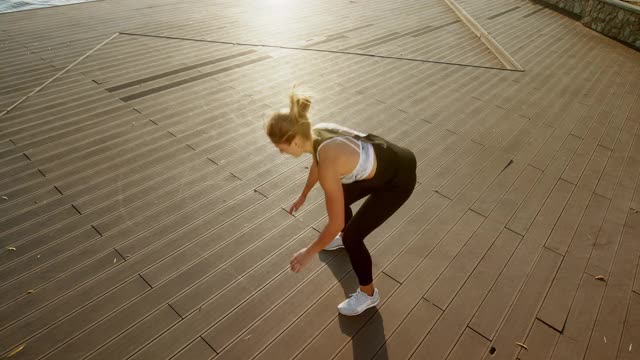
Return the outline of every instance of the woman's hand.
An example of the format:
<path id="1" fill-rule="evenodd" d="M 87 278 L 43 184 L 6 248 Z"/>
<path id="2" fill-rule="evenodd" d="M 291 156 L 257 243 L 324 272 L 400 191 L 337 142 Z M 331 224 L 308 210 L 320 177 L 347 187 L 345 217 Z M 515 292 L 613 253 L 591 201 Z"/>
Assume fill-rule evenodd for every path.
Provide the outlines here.
<path id="1" fill-rule="evenodd" d="M 311 254 L 307 250 L 307 248 L 304 248 L 296 253 L 290 260 L 290 267 L 291 271 L 295 272 L 299 272 L 308 264 L 311 259 Z"/>
<path id="2" fill-rule="evenodd" d="M 289 213 L 292 214 L 298 210 L 303 205 L 306 200 L 306 196 L 302 195 L 300 195 L 296 201 L 292 204 L 289 210 Z"/>

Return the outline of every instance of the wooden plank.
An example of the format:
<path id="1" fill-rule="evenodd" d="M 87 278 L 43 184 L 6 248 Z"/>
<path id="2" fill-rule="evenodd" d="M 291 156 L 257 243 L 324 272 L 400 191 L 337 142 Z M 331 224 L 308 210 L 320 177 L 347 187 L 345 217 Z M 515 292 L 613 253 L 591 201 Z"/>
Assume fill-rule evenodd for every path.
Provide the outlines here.
<path id="1" fill-rule="evenodd" d="M 92 303 L 79 310 L 70 316 L 39 333 L 31 333 L 27 323 L 23 324 L 24 328 L 22 331 L 25 337 L 22 342 L 27 341 L 28 345 L 21 352 L 20 356 L 26 358 L 39 358 L 50 352 L 75 336 L 89 328 L 116 309 L 132 299 L 142 294 L 150 288 L 140 277 L 136 277 Z"/>
<path id="2" fill-rule="evenodd" d="M 471 166 L 466 166 L 456 173 L 454 177 L 448 181 L 438 189 L 439 193 L 451 199 L 458 197 L 464 201 L 473 201 L 479 196 L 495 177 L 508 163 L 510 159 L 509 155 L 496 152 L 496 148 L 485 147 L 475 157 L 471 159 Z"/>
<path id="3" fill-rule="evenodd" d="M 607 210 L 609 206 L 609 200 L 594 193 L 567 251 L 557 276 L 554 280 L 548 295 L 543 304 L 538 315 L 541 320 L 558 331 L 562 332 L 574 297 L 594 246 L 594 241 L 597 237 Z"/>
<path id="4" fill-rule="evenodd" d="M 591 334 L 603 293 L 606 284 L 585 273 L 582 278 L 563 331 L 553 352 L 552 359 L 556 360 L 572 358 L 581 359 L 583 358 L 590 340 Z M 603 339 L 593 339 L 596 341 L 602 341 Z"/>
<path id="5" fill-rule="evenodd" d="M 125 114 L 117 114 L 104 118 L 105 123 L 97 124 L 90 124 L 86 127 L 77 127 L 46 137 L 18 146 L 20 150 L 26 150 L 25 154 L 31 159 L 34 165 L 41 166 L 64 158 L 76 156 L 89 157 L 87 153 L 99 151 L 104 152 L 133 141 L 131 138 L 136 137 L 138 133 L 144 132 L 158 125 L 144 119 L 133 110 Z"/>
<path id="6" fill-rule="evenodd" d="M 187 274 L 173 278 L 172 282 L 167 283 L 148 292 L 144 296 L 129 304 L 124 308 L 113 314 L 96 327 L 92 328 L 91 332 L 79 337 L 68 343 L 58 352 L 62 358 L 69 351 L 80 354 L 86 354 L 93 348 L 113 337 L 117 336 L 140 320 L 161 307 L 165 306 L 170 299 L 174 298 L 190 285 L 188 281 L 189 277 L 184 275 L 194 275 L 188 272 Z M 184 331 L 180 334 L 190 336 L 186 342 L 180 343 L 177 338 L 172 338 L 171 343 L 159 343 L 165 347 L 163 354 L 167 357 L 177 352 L 190 342 L 197 335 L 189 331 Z M 194 320 L 205 321 L 209 323 L 210 318 L 197 316 L 181 321 L 167 333 L 170 334 L 186 325 L 192 324 Z M 202 308 L 202 312 L 197 314 L 203 316 L 207 313 Z M 166 347 L 173 347 L 170 352 Z M 90 342 L 94 344 L 90 346 L 86 346 Z M 208 310 L 222 310 L 212 308 Z M 194 278 L 191 282 L 198 281 Z M 219 284 L 224 287 L 224 282 Z M 228 272 L 225 276 L 231 276 Z M 151 344 L 158 344 L 157 341 Z"/>
<path id="7" fill-rule="evenodd" d="M 521 360 L 546 360 L 550 359 L 553 351 L 560 335 L 557 331 L 537 319 L 536 319 L 530 332 L 527 337 L 526 341 L 522 342 L 527 345 L 527 349 L 521 349 L 517 357 Z"/>
<path id="8" fill-rule="evenodd" d="M 368 326 L 356 335 L 350 343 L 341 352 L 342 358 L 352 356 L 365 357 L 369 355 L 374 349 L 368 346 L 371 342 L 380 344 L 380 339 L 376 339 L 376 333 L 379 335 L 386 335 L 387 339 L 382 346 L 371 359 L 378 360 L 393 358 L 409 358 L 414 349 L 426 332 L 428 332 L 440 316 L 442 311 L 425 300 L 421 300 L 390 338 L 384 331 L 384 322 L 381 316 L 374 317 L 370 322 L 375 322 L 377 326 Z M 352 350 L 351 355 L 346 349 Z"/>
<path id="9" fill-rule="evenodd" d="M 44 313 L 39 313 L 30 318 L 29 320 L 33 327 L 38 328 L 46 327 L 49 322 L 66 313 L 62 310 L 67 306 L 73 309 L 77 308 L 76 302 L 81 301 L 87 301 L 132 276 L 156 261 L 166 256 L 165 253 L 171 253 L 175 247 L 179 247 L 185 242 L 190 240 L 179 237 L 162 247 L 157 247 L 146 253 L 144 257 L 137 257 L 130 259 L 115 271 L 110 272 L 102 276 L 100 281 L 95 281 L 82 287 L 71 296 L 65 297 L 53 304 L 51 308 L 57 310 Z M 182 290 L 187 283 L 184 278 L 177 277 L 173 285 L 178 284 Z M 167 285 L 168 295 L 175 296 L 176 290 Z M 126 321 L 120 321 L 120 326 L 136 318 L 125 316 Z M 145 303 L 144 311 L 149 311 L 153 310 L 153 306 Z M 112 246 L 106 238 L 102 238 L 106 240 L 100 243 L 101 246 Z"/>
<path id="10" fill-rule="evenodd" d="M 477 133 L 472 139 L 472 140 L 484 145 L 492 143 L 497 147 L 501 147 L 506 144 L 515 133 L 523 126 L 528 123 L 529 119 L 520 115 L 515 114 L 511 111 L 506 111 L 503 115 L 493 123 L 485 127 L 482 132 Z"/>
<path id="11" fill-rule="evenodd" d="M 451 352 L 446 359 L 449 360 L 479 360 L 486 353 L 490 343 L 490 341 L 483 337 L 472 329 L 467 327 Z"/>
<path id="12" fill-rule="evenodd" d="M 484 356 L 499 359 L 511 359 L 519 353 L 520 347 L 515 343 L 524 341 L 535 319 L 538 310 L 546 294 L 560 264 L 562 256 L 548 249 L 543 249 L 538 260 L 501 326 L 492 341 L 492 347 L 496 349 L 495 354 Z M 469 326 L 477 331 L 485 328 L 481 322 L 476 322 L 472 321 Z"/>
<path id="13" fill-rule="evenodd" d="M 437 170 L 441 172 L 452 166 L 450 164 L 460 163 L 454 159 L 461 158 L 471 159 L 482 147 L 480 144 L 458 137 L 455 141 L 451 142 L 440 149 L 440 150 L 418 165 L 416 172 L 417 179 L 419 182 L 423 182 L 428 179 L 435 183 L 437 176 L 432 177 Z"/>
<path id="14" fill-rule="evenodd" d="M 350 337 L 354 336 L 363 325 L 376 314 L 375 309 L 370 309 L 359 316 L 350 318 L 345 320 L 343 317 L 335 317 L 313 341 L 296 357 L 307 359 L 325 359 L 330 357 L 343 347 Z M 246 344 L 242 342 L 235 342 L 231 347 L 219 354 L 218 358 L 231 359 L 245 358 L 250 357 L 257 347 L 266 345 L 261 336 L 256 343 Z M 377 279 L 376 283 L 380 290 L 385 294 L 393 294 L 398 287 L 398 283 L 384 275 Z M 385 301 L 388 297 L 382 296 L 379 307 L 384 305 Z M 261 331 L 269 330 L 257 329 Z M 251 332 L 245 334 L 248 336 Z"/>
<path id="15" fill-rule="evenodd" d="M 0 209 L 0 216 L 12 214 L 17 214 L 35 207 L 40 206 L 61 196 L 60 192 L 53 187 L 50 188 L 46 188 L 42 191 L 34 193 L 15 201 L 11 201 L 11 199 L 4 201 L 4 205 Z"/>
<path id="16" fill-rule="evenodd" d="M 631 148 L 638 124 L 633 122 L 627 121 L 623 126 L 621 134 L 617 141 L 611 157 L 606 166 L 595 190 L 595 192 L 612 200 L 614 194 L 614 190 L 622 173 L 626 160 L 632 157 L 633 153 L 629 153 Z"/>
<path id="17" fill-rule="evenodd" d="M 158 196 L 158 200 L 150 198 L 136 204 L 102 221 L 96 223 L 94 227 L 103 235 L 110 233 L 123 226 L 134 222 L 142 224 L 148 228 L 169 219 L 177 222 L 184 221 L 193 221 L 221 207 L 229 199 L 224 196 L 224 191 L 229 187 L 240 182 L 232 176 L 228 175 L 221 179 L 207 183 L 191 192 L 184 194 L 181 198 L 175 199 L 175 194 L 182 189 L 178 188 L 167 192 L 166 196 Z M 134 247 L 131 245 L 125 250 L 132 255 L 139 250 L 134 251 Z M 192 213 L 201 215 L 193 218 L 187 214 Z M 144 247 L 144 245 L 138 245 L 136 249 Z M 256 198 L 263 197 L 256 193 Z"/>
<path id="18" fill-rule="evenodd" d="M 64 243 L 68 243 L 68 235 L 80 230 L 110 215 L 128 205 L 126 201 L 116 199 L 116 201 L 106 202 L 104 206 L 100 207 L 95 210 L 85 213 L 82 216 L 53 229 L 46 233 L 28 238 L 21 246 L 26 252 L 23 254 L 32 254 L 38 250 L 46 252 L 41 255 L 49 255 L 48 252 L 64 248 Z M 44 208 L 50 205 L 55 208 L 66 201 L 71 201 L 77 197 L 75 195 L 66 195 L 47 204 L 40 207 Z M 135 185 L 135 181 L 123 182 L 121 186 Z M 127 199 L 135 202 L 137 197 L 130 195 Z M 53 245 L 55 248 L 44 250 L 42 249 L 51 247 Z M 56 204 L 56 200 L 61 200 L 57 203 Z M 73 246 L 67 249 L 73 249 Z M 138 179 L 142 181 L 146 179 Z M 78 197 L 81 197 L 81 192 Z"/>
<path id="19" fill-rule="evenodd" d="M 52 181 L 59 181 L 58 187 L 63 194 L 66 194 L 115 174 L 122 173 L 127 170 L 132 171 L 138 164 L 142 170 L 141 163 L 147 165 L 160 162 L 191 153 L 194 150 L 184 145 L 167 133 L 161 133 L 156 136 L 150 137 L 141 143 L 137 144 L 142 150 L 132 152 L 125 156 L 118 157 L 116 153 L 107 155 L 102 161 L 82 164 L 79 169 L 75 168 L 61 169 L 50 167 L 40 169 Z M 70 177 L 70 173 L 78 174 L 79 176 Z"/>
<path id="20" fill-rule="evenodd" d="M 0 166 L 2 166 L 2 170 L 1 170 L 3 174 L 9 174 L 13 173 L 4 170 L 16 167 L 23 167 L 29 163 L 29 159 L 23 154 L 18 154 L 13 156 L 4 158 L 0 161 Z M 2 144 L 10 144 L 10 142 L 6 142 Z"/>
<path id="21" fill-rule="evenodd" d="M 0 129 L 3 130 L 2 138 L 7 139 L 18 136 L 23 136 L 35 132 L 41 134 L 46 134 L 46 129 L 50 128 L 55 129 L 65 128 L 70 124 L 77 124 L 81 118 L 87 121 L 94 121 L 112 113 L 116 113 L 128 110 L 126 107 L 110 98 L 103 96 L 97 100 L 93 99 L 86 100 L 80 103 L 73 104 L 59 109 L 53 109 L 56 111 L 38 112 L 32 116 L 21 118 L 19 127 L 6 122 Z"/>
<path id="22" fill-rule="evenodd" d="M 36 220 L 39 228 L 44 230 L 58 224 L 77 218 L 80 214 L 71 206 L 66 206 L 49 214 L 45 217 Z M 24 233 L 29 233 L 33 234 L 34 231 L 32 227 L 35 224 L 22 224 L 22 213 L 14 218 L 8 218 L 0 222 L 6 231 L 2 235 L 7 237 L 7 239 L 11 238 L 16 239 L 21 239 Z"/>
<path id="23" fill-rule="evenodd" d="M 520 177 L 498 204 L 488 218 L 470 239 L 465 246 L 449 265 L 447 269 L 424 297 L 443 309 L 447 307 L 453 297 L 462 286 L 466 279 L 484 255 L 489 247 L 503 230 L 505 224 L 515 211 L 518 205 L 528 192 L 536 178 L 525 173 Z"/>
<path id="24" fill-rule="evenodd" d="M 630 360 L 637 356 L 638 349 L 633 347 L 634 342 L 636 344 L 640 343 L 640 294 L 636 293 L 632 293 L 628 312 L 625 321 L 622 339 L 620 345 L 616 358 L 622 360 Z"/>
<path id="25" fill-rule="evenodd" d="M 541 171 L 533 167 L 527 165 L 529 159 L 535 152 L 540 144 L 528 147 L 534 151 L 525 150 L 513 159 L 513 162 L 509 165 L 499 174 L 491 185 L 487 189 L 472 205 L 471 209 L 485 216 L 488 216 L 503 196 L 517 180 L 522 177 L 527 177 L 532 179 L 532 185 L 536 183 L 537 179 L 541 175 Z"/>
<path id="26" fill-rule="evenodd" d="M 445 236 L 458 222 L 465 214 L 467 205 L 460 202 L 453 202 L 441 212 L 433 221 L 429 226 L 422 230 L 418 237 L 413 240 L 387 268 L 385 268 L 385 273 L 400 282 L 404 282 L 409 275 L 422 260 Z"/>
<path id="27" fill-rule="evenodd" d="M 111 252 L 107 253 L 84 266 L 70 276 L 65 277 L 62 281 L 55 281 L 33 293 L 27 294 L 19 299 L 0 309 L 2 316 L 0 321 L 2 326 L 0 344 L 4 348 L 9 348 L 11 344 L 16 343 L 29 337 L 34 334 L 34 327 L 37 328 L 41 325 L 32 323 L 33 316 L 26 317 L 35 312 L 46 316 L 53 314 L 46 314 L 52 301 L 92 279 L 99 274 L 120 265 L 124 260 L 118 253 L 112 250 Z M 66 311 L 73 312 L 79 308 L 80 304 L 74 304 L 75 306 L 65 307 Z M 85 304 L 84 300 L 80 303 Z"/>
<path id="28" fill-rule="evenodd" d="M 22 261 L 17 261 L 0 268 L 0 277 L 2 285 L 0 293 L 0 304 L 6 304 L 24 295 L 30 290 L 35 290 L 62 276 L 73 267 L 68 265 L 69 259 L 63 259 L 56 261 L 51 261 L 56 259 L 56 254 L 46 253 L 44 257 L 40 254 L 33 254 L 32 256 L 23 258 Z M 92 227 L 71 236 L 70 241 L 78 246 L 101 237 Z"/>
<path id="29" fill-rule="evenodd" d="M 596 151 L 597 144 L 610 118 L 611 114 L 604 112 L 600 112 L 593 125 L 582 142 L 576 153 L 563 173 L 562 178 L 572 183 L 577 184 L 581 176 L 591 157 L 595 156 L 594 151 Z"/>
<path id="30" fill-rule="evenodd" d="M 282 333 L 255 358 L 258 360 L 267 360 L 276 358 L 285 359 L 292 359 L 306 347 L 326 327 L 331 325 L 336 316 L 336 304 L 340 303 L 349 293 L 347 289 L 351 289 L 358 284 L 355 274 L 351 273 L 342 279 L 323 296 L 309 308 L 309 310 L 299 318 L 288 328 Z"/>
<path id="31" fill-rule="evenodd" d="M 639 258 L 640 246 L 636 239 L 640 238 L 640 214 L 630 211 L 627 218 L 621 243 L 613 263 L 613 268 L 607 281 L 607 285 L 598 314 L 585 359 L 593 359 L 612 358 L 616 356 L 622 336 L 623 326 L 630 298 L 631 290 L 633 286 L 633 279 L 630 275 L 636 269 Z M 600 337 L 607 338 L 606 342 L 599 342 Z"/>
<path id="32" fill-rule="evenodd" d="M 557 153 L 566 140 L 568 136 L 572 136 L 569 133 L 574 124 L 578 121 L 586 109 L 585 105 L 578 103 L 576 103 L 567 116 L 555 131 L 530 163 L 531 165 L 545 171 L 552 158 L 552 154 Z M 579 142 L 582 139 L 577 138 Z"/>
<path id="33" fill-rule="evenodd" d="M 450 223 L 458 218 L 456 214 L 463 208 L 468 206 L 483 190 L 491 180 L 504 166 L 506 160 L 503 155 L 502 158 L 493 162 L 482 171 L 463 191 L 450 207 L 445 210 L 442 214 L 425 232 L 431 240 L 428 242 L 415 242 L 403 252 L 403 254 L 386 270 L 389 275 L 402 281 L 405 277 L 404 275 L 415 261 L 413 260 L 430 249 L 434 241 L 437 242 L 442 237 L 441 233 L 447 231 L 451 227 Z M 512 198 L 510 194 L 506 199 L 515 201 L 513 209 L 509 211 L 509 206 L 501 206 L 497 213 L 499 219 L 515 210 L 520 200 L 517 194 Z M 525 194 L 531 186 L 525 186 Z M 519 184 L 513 189 L 518 189 L 523 185 Z M 518 191 L 514 191 L 515 195 Z"/>
<path id="34" fill-rule="evenodd" d="M 615 253 L 619 245 L 626 217 L 629 210 L 632 197 L 632 190 L 637 182 L 640 172 L 640 142 L 636 141 L 634 148 L 632 148 L 618 181 L 609 210 L 601 231 L 597 238 L 587 267 L 586 272 L 594 276 L 609 273 L 612 265 Z M 639 136 L 636 140 L 640 140 Z"/>
<path id="35" fill-rule="evenodd" d="M 202 338 L 198 337 L 197 339 L 190 344 L 184 349 L 173 357 L 172 356 L 171 360 L 210 360 L 216 356 L 215 352 Z"/>
<path id="36" fill-rule="evenodd" d="M 622 98 L 618 107 L 614 109 L 611 121 L 601 138 L 599 144 L 608 148 L 613 149 L 618 140 L 619 136 L 625 132 L 621 132 L 625 122 L 628 121 L 628 115 L 631 110 L 637 91 L 632 83 L 629 83 L 628 87 L 623 91 L 617 91 L 615 95 Z"/>
<path id="37" fill-rule="evenodd" d="M 573 188 L 571 184 L 560 180 L 551 195 L 540 212 L 531 228 L 525 236 L 502 273 L 482 304 L 473 320 L 470 324 L 483 335 L 492 339 L 503 318 L 517 294 L 526 277 L 541 251 L 545 241 L 568 198 Z"/>
<path id="38" fill-rule="evenodd" d="M 442 309 L 447 309 L 449 305 L 459 291 L 463 286 L 468 277 L 473 271 L 482 258 L 499 236 L 502 229 L 502 225 L 499 221 L 488 218 L 482 225 L 471 237 L 465 245 L 447 266 L 446 270 L 441 274 L 424 296 L 425 299 Z"/>
<path id="39" fill-rule="evenodd" d="M 402 226 L 389 235 L 389 238 L 382 243 L 379 249 L 374 250 L 377 261 L 373 265 L 374 271 L 386 271 L 387 266 L 405 249 L 417 238 L 424 234 L 425 229 L 438 217 L 450 202 L 448 199 L 438 194 L 431 196 L 428 192 L 425 197 L 429 200 L 425 200 L 419 197 L 411 198 L 406 202 L 412 212 L 400 214 L 399 217 L 404 215 L 407 219 L 402 219 Z M 369 244 L 371 244 L 371 237 L 367 239 Z"/>
<path id="40" fill-rule="evenodd" d="M 436 154 L 426 161 L 420 164 L 416 171 L 417 175 L 417 181 L 433 188 L 437 188 L 443 184 L 471 159 L 482 149 L 482 145 L 476 143 L 471 141 L 467 141 L 462 149 L 458 151 L 449 153 L 450 156 L 441 163 L 441 159 L 440 154 Z M 444 149 L 448 150 L 446 146 Z"/>
<path id="41" fill-rule="evenodd" d="M 224 225 L 226 231 L 217 231 L 209 233 L 192 243 L 190 247 L 186 247 L 175 255 L 156 264 L 142 273 L 143 278 L 153 286 L 157 286 L 168 280 L 177 273 L 185 271 L 194 277 L 198 274 L 207 275 L 207 271 L 214 272 L 221 267 L 228 266 L 231 260 L 239 261 L 243 251 L 259 251 L 253 248 L 257 239 L 261 239 L 266 235 L 270 234 L 284 224 L 290 221 L 290 217 L 283 211 L 276 211 L 266 215 L 261 215 L 257 220 L 254 213 L 246 213 Z M 189 251 L 193 248 L 197 249 L 206 243 L 211 250 L 195 256 Z M 218 237 L 227 233 L 230 239 L 219 239 Z M 257 224 L 251 223 L 252 215 Z M 180 277 L 187 275 L 181 273 Z M 187 254 L 192 257 L 186 258 Z M 240 226 L 245 224 L 245 228 Z"/>
<path id="42" fill-rule="evenodd" d="M 458 339 L 467 328 L 467 324 L 496 279 L 520 241 L 521 236 L 506 230 L 496 241 L 457 295 L 413 355 L 416 358 L 445 359 L 454 347 Z"/>
<path id="43" fill-rule="evenodd" d="M 442 311 L 434 306 L 424 301 L 420 301 L 403 322 L 401 326 L 394 332 L 392 337 L 385 329 L 383 316 L 380 312 L 376 313 L 360 331 L 356 334 L 351 339 L 334 358 L 337 359 L 350 359 L 354 358 L 371 359 L 388 359 L 390 355 L 396 356 L 408 357 L 415 348 L 425 333 L 429 331 L 440 315 Z"/>
<path id="44" fill-rule="evenodd" d="M 150 316 L 141 321 L 136 327 L 124 332 L 120 336 L 86 358 L 87 359 L 108 359 L 119 358 L 123 359 L 128 357 L 134 353 L 141 347 L 161 333 L 167 328 L 179 322 L 182 318 L 166 304 L 159 310 Z M 68 356 L 71 355 L 67 353 L 62 356 Z M 49 358 L 55 359 L 55 356 Z"/>
<path id="45" fill-rule="evenodd" d="M 87 138 L 91 132 L 101 128 L 120 127 L 130 128 L 135 127 L 135 119 L 140 123 L 147 119 L 140 118 L 138 113 L 132 110 L 120 107 L 105 108 L 104 110 L 87 116 L 81 116 L 86 115 L 64 117 L 64 120 L 50 126 L 39 126 L 44 129 L 31 131 L 24 134 L 14 136 L 12 140 L 16 145 L 16 150 L 27 151 L 45 145 L 51 145 L 56 142 L 66 139 L 69 137 L 84 134 L 83 140 Z M 128 124 L 124 126 L 121 124 Z"/>
<path id="46" fill-rule="evenodd" d="M 610 151 L 602 147 L 598 147 L 583 176 L 579 184 L 573 193 L 567 205 L 545 245 L 548 248 L 560 254 L 565 254 L 567 249 L 586 207 L 609 156 Z"/>
<path id="47" fill-rule="evenodd" d="M 103 189 L 97 189 L 92 193 L 73 202 L 75 207 L 84 215 L 94 211 L 108 207 L 117 202 L 122 209 L 128 208 L 153 196 L 158 203 L 162 203 L 167 193 L 173 193 L 172 198 L 192 192 L 210 182 L 214 182 L 221 177 L 221 172 L 217 171 L 217 166 L 207 158 L 202 160 L 187 163 L 184 167 L 179 167 L 168 169 L 162 167 L 148 173 L 144 173 L 121 182 L 120 186 Z"/>
<path id="48" fill-rule="evenodd" d="M 519 234 L 525 234 L 533 222 L 538 213 L 557 182 L 564 168 L 572 156 L 572 152 L 567 149 L 561 149 L 556 155 L 548 168 L 544 171 L 540 180 L 536 183 L 531 191 L 527 196 L 523 203 L 509 221 L 507 228 Z"/>
<path id="49" fill-rule="evenodd" d="M 280 224 L 285 223 L 292 218 L 284 211 L 272 210 L 279 205 L 284 206 L 294 196 L 288 191 L 284 191 L 277 196 L 248 209 L 225 225 L 225 227 L 234 227 L 240 231 L 233 237 L 226 239 L 211 239 L 216 235 L 205 231 L 199 231 L 192 225 L 184 235 L 197 239 L 141 274 L 150 285 L 154 286 L 166 280 L 182 269 L 211 256 L 211 252 L 225 253 L 230 251 L 230 254 L 241 253 L 241 249 L 248 249 L 252 248 L 251 236 L 258 236 L 270 233 Z M 220 262 L 228 257 L 218 254 L 217 258 Z M 311 194 L 308 200 L 318 197 Z M 206 224 L 208 220 L 204 219 L 202 224 Z"/>

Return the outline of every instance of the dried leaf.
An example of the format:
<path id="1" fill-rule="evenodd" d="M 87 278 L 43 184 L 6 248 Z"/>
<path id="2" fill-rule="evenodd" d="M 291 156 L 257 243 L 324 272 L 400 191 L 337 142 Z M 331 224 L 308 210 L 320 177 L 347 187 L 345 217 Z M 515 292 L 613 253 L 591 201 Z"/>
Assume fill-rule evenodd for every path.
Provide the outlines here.
<path id="1" fill-rule="evenodd" d="M 9 247 L 8 246 L 7 251 L 16 251 L 16 248 L 14 247 Z"/>
<path id="2" fill-rule="evenodd" d="M 605 335 L 604 337 L 603 335 L 604 343 L 607 343 L 607 339 Z"/>
<path id="3" fill-rule="evenodd" d="M 4 358 L 8 358 L 13 356 L 19 352 L 24 348 L 26 344 L 22 344 L 13 349 L 4 356 Z"/>
<path id="4" fill-rule="evenodd" d="M 5 200 L 8 200 L 8 197 L 4 196 L 0 197 Z"/>
<path id="5" fill-rule="evenodd" d="M 630 353 L 632 350 L 632 344 L 630 344 L 628 349 Z"/>
<path id="6" fill-rule="evenodd" d="M 113 263 L 116 263 L 117 261 L 116 257 L 115 259 L 114 257 Z"/>
<path id="7" fill-rule="evenodd" d="M 248 336 L 243 339 L 243 340 L 247 340 L 251 338 L 251 335 Z"/>
<path id="8" fill-rule="evenodd" d="M 528 350 L 528 348 L 525 344 L 518 342 L 516 342 L 516 346 L 517 345 L 525 349 L 526 350 Z"/>
<path id="9" fill-rule="evenodd" d="M 596 276 L 595 279 L 598 280 L 605 282 L 606 282 L 606 280 L 604 276 Z"/>
<path id="10" fill-rule="evenodd" d="M 28 289 L 27 294 L 30 294 L 34 292 L 34 290 L 29 290 Z"/>

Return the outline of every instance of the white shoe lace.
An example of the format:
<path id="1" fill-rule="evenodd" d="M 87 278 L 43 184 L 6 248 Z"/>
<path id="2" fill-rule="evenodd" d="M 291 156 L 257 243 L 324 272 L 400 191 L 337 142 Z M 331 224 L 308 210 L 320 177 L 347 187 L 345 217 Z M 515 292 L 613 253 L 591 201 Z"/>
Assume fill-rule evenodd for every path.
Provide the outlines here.
<path id="1" fill-rule="evenodd" d="M 363 292 L 357 292 L 352 294 L 351 294 L 348 303 L 349 301 L 349 305 L 353 306 L 358 305 L 359 301 L 357 301 L 361 298 L 364 298 L 361 300 L 365 300 L 367 299 L 362 297 L 367 295 Z"/>

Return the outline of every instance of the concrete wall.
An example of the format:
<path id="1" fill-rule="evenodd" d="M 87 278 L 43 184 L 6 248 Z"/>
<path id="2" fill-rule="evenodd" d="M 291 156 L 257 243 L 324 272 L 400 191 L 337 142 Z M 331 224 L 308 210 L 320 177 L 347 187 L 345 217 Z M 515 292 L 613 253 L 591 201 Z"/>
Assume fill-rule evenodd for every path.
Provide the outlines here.
<path id="1" fill-rule="evenodd" d="M 617 39 L 630 45 L 635 48 L 640 50 L 640 7 L 616 0 L 538 0 L 541 2 L 551 4 L 572 14 L 578 18 L 586 26 L 605 35 Z"/>

